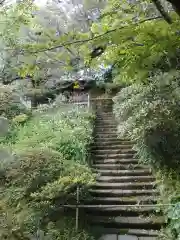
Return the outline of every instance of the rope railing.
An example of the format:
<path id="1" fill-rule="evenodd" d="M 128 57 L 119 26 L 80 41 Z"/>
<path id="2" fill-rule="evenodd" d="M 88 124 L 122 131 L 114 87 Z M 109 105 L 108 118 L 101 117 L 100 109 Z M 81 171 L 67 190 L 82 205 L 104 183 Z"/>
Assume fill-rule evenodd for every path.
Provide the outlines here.
<path id="1" fill-rule="evenodd" d="M 155 207 L 159 208 L 157 207 L 170 206 L 175 206 L 178 204 L 136 204 L 132 205 L 134 204 L 128 205 L 124 204 L 120 205 L 104 205 L 100 204 L 96 205 L 85 205 L 87 204 L 82 205 L 78 204 L 74 205 L 68 204 L 66 205 L 65 203 L 64 205 L 60 205 L 60 206 L 70 208 L 96 208 L 101 207 L 106 208 L 110 208 L 125 207 L 140 207 L 138 208 L 145 207 Z"/>
<path id="2" fill-rule="evenodd" d="M 131 204 L 113 205 L 104 205 L 100 204 L 96 205 L 80 204 L 80 197 L 79 199 L 80 188 L 81 187 L 77 186 L 76 193 L 76 204 L 62 204 L 58 206 L 66 208 L 76 209 L 76 218 L 75 216 L 76 222 L 76 231 L 78 231 L 79 225 L 79 209 L 84 209 L 101 208 L 107 209 L 109 208 L 113 209 L 114 208 L 122 207 L 122 211 L 124 206 L 124 208 L 140 208 L 145 207 L 143 208 L 150 207 L 156 208 L 165 207 L 175 206 L 174 207 L 178 204 L 173 203 L 165 204 L 140 204 L 140 202 L 136 204 Z"/>

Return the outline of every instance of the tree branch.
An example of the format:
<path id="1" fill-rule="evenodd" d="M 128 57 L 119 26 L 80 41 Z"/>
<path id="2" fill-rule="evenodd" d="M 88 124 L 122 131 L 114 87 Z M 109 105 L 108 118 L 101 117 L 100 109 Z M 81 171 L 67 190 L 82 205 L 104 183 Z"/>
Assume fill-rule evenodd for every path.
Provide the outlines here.
<path id="1" fill-rule="evenodd" d="M 117 31 L 123 29 L 127 27 L 128 26 L 123 26 L 113 29 L 110 30 L 106 32 L 92 37 L 87 39 L 82 40 L 78 40 L 69 42 L 65 42 L 60 45 L 55 46 L 48 48 L 40 50 L 34 51 L 29 51 L 29 53 L 35 54 L 37 53 L 49 51 L 52 51 L 56 49 L 69 46 L 80 43 L 82 44 L 88 42 L 95 40 L 102 37 L 106 35 Z M 153 17 L 147 18 L 138 22 L 132 23 L 133 26 L 137 26 L 135 25 L 146 23 L 144 22 L 160 19 L 164 19 L 160 16 L 156 16 L 158 17 Z"/>
<path id="2" fill-rule="evenodd" d="M 0 0 L 0 5 L 3 5 L 4 4 L 6 0 Z"/>
<path id="3" fill-rule="evenodd" d="M 161 0 L 152 0 L 152 1 L 156 7 L 157 9 L 163 17 L 168 24 L 172 24 L 172 20 L 170 16 L 168 14 L 164 9 L 160 1 Z"/>

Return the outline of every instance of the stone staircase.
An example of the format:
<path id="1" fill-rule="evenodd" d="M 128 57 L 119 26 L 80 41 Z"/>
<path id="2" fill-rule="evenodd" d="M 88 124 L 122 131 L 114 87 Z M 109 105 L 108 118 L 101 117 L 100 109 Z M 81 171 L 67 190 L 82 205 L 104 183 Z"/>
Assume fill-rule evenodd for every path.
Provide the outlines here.
<path id="1" fill-rule="evenodd" d="M 163 219 L 157 211 L 157 207 L 155 207 L 158 195 L 158 191 L 155 187 L 156 183 L 150 168 L 144 165 L 140 165 L 133 149 L 133 143 L 128 140 L 118 139 L 116 132 L 116 123 L 112 111 L 112 104 L 106 104 L 104 109 L 101 108 L 98 112 L 95 124 L 95 140 L 92 148 L 93 168 L 97 174 L 97 183 L 89 190 L 92 198 L 89 202 L 89 204 L 94 206 L 87 209 L 88 217 L 91 227 L 102 232 L 103 236 L 99 239 L 104 240 L 153 240 L 157 239 L 158 231 L 161 227 L 163 223 Z"/>

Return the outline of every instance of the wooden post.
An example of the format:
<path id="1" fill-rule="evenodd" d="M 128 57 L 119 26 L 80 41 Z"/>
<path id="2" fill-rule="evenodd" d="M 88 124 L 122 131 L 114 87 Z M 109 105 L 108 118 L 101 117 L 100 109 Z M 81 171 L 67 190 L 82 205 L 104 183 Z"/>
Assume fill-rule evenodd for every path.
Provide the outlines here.
<path id="1" fill-rule="evenodd" d="M 90 96 L 88 92 L 88 110 L 90 107 Z"/>
<path id="2" fill-rule="evenodd" d="M 77 186 L 76 200 L 77 205 L 76 208 L 76 231 L 78 231 L 79 215 L 79 205 L 78 207 L 79 201 L 79 186 Z"/>

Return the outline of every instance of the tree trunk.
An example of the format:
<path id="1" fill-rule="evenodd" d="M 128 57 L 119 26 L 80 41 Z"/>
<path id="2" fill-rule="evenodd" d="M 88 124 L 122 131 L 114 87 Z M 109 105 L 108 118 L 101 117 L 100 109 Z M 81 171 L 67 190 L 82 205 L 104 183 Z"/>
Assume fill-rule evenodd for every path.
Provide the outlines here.
<path id="1" fill-rule="evenodd" d="M 174 9 L 180 17 L 180 0 L 166 0 L 171 3 Z"/>
<path id="2" fill-rule="evenodd" d="M 172 20 L 168 14 L 164 9 L 160 1 L 161 0 L 152 0 L 152 1 L 156 7 L 157 9 L 166 21 L 168 24 L 172 24 Z"/>

